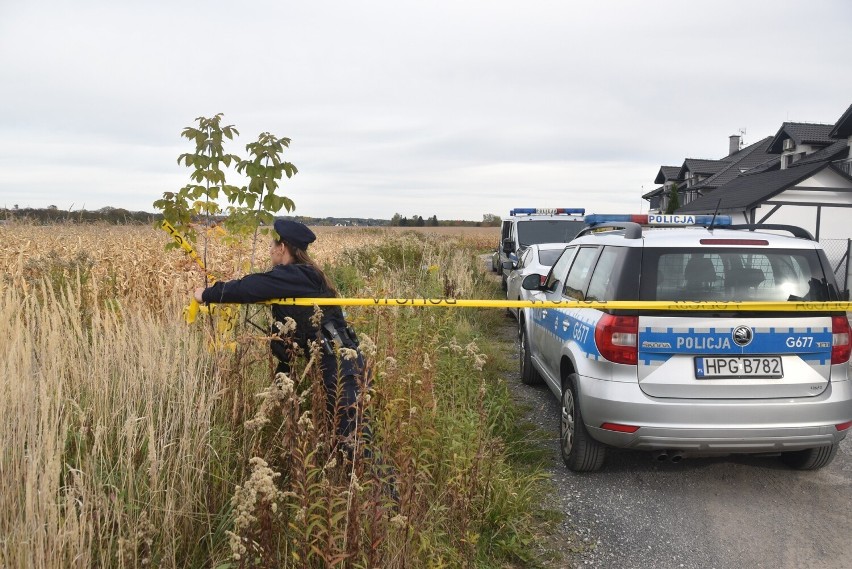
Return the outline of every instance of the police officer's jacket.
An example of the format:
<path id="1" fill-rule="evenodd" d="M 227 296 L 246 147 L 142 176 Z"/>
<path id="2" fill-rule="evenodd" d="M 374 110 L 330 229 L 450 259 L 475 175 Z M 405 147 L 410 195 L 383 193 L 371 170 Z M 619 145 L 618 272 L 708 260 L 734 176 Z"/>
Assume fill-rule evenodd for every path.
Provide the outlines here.
<path id="1" fill-rule="evenodd" d="M 278 265 L 268 272 L 251 274 L 240 279 L 224 282 L 218 282 L 205 290 L 202 296 L 203 302 L 226 303 L 250 303 L 279 298 L 325 298 L 335 296 L 326 286 L 321 274 L 309 264 L 292 264 Z M 315 309 L 308 306 L 272 305 L 272 311 L 275 321 L 283 323 L 288 316 L 295 321 L 296 327 L 293 338 L 307 357 L 309 350 L 309 341 L 320 340 L 328 348 L 333 346 L 351 348 L 357 348 L 357 340 L 345 320 L 342 310 L 339 306 L 321 306 L 323 313 L 320 332 L 310 321 Z M 358 366 L 359 361 L 340 360 L 341 375 L 352 375 L 360 372 Z M 326 351 L 323 358 L 324 373 L 329 373 L 337 358 Z M 282 360 L 286 357 L 273 347 L 273 353 Z"/>

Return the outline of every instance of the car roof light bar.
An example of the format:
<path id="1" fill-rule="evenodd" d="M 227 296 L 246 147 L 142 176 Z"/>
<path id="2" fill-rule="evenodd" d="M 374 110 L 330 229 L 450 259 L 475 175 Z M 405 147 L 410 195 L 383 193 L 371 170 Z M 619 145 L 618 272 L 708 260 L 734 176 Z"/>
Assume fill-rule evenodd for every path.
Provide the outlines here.
<path id="1" fill-rule="evenodd" d="M 595 225 L 607 223 L 629 222 L 649 226 L 710 226 L 710 225 L 723 227 L 731 224 L 731 215 L 700 215 L 678 214 L 674 215 L 654 214 L 592 214 L 585 216 L 586 225 Z"/>
<path id="2" fill-rule="evenodd" d="M 515 208 L 511 210 L 509 215 L 512 216 L 524 214 L 529 215 L 585 215 L 585 208 Z"/>

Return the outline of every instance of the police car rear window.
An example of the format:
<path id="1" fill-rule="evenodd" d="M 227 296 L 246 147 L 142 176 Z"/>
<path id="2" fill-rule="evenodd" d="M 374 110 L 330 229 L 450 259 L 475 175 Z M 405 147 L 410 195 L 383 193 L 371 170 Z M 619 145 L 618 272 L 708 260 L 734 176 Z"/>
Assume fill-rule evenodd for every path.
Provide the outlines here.
<path id="1" fill-rule="evenodd" d="M 791 301 L 830 301 L 828 287 L 816 250 L 784 250 L 716 248 L 703 248 L 697 249 L 646 249 L 643 254 L 640 296 L 643 300 L 698 300 Z"/>
<path id="2" fill-rule="evenodd" d="M 547 266 L 552 266 L 562 253 L 563 249 L 558 249 L 556 250 L 543 250 L 539 251 L 538 259 L 540 264 Z"/>

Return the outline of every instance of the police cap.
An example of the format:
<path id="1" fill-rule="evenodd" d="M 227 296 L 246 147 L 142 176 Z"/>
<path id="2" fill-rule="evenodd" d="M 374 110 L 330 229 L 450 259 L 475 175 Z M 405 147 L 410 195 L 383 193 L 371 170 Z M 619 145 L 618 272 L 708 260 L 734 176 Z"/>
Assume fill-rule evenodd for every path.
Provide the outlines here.
<path id="1" fill-rule="evenodd" d="M 274 228 L 281 240 L 285 241 L 299 249 L 306 250 L 309 244 L 315 241 L 316 237 L 314 233 L 305 225 L 296 221 L 284 219 L 277 219 L 274 223 Z"/>

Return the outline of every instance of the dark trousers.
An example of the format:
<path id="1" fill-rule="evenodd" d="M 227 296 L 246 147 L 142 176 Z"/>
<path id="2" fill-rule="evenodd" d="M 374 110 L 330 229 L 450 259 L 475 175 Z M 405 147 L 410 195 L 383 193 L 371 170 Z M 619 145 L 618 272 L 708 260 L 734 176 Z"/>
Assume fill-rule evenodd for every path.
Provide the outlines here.
<path id="1" fill-rule="evenodd" d="M 362 379 L 365 367 L 363 357 L 359 352 L 358 357 L 354 360 L 338 362 L 338 357 L 331 355 L 324 355 L 320 361 L 326 398 L 328 416 L 335 420 L 335 433 L 342 439 L 347 438 L 355 432 L 358 419 L 358 405 L 357 401 L 362 385 L 366 388 L 368 384 L 366 380 Z M 279 360 L 276 372 L 289 373 L 290 369 L 288 363 Z M 370 430 L 366 424 L 362 424 L 361 434 L 363 439 L 368 441 L 370 437 Z M 361 419 L 363 423 L 364 418 L 362 413 Z"/>
<path id="2" fill-rule="evenodd" d="M 361 383 L 366 388 L 368 383 L 362 379 L 365 367 L 363 357 L 359 351 L 357 359 L 351 360 L 340 360 L 335 356 L 325 355 L 321 361 L 324 385 L 327 397 L 327 407 L 329 415 L 335 419 L 335 430 L 338 436 L 345 439 L 351 436 L 356 430 L 359 412 L 358 407 L 358 398 L 361 388 Z M 361 433 L 364 438 L 369 438 L 369 429 L 363 424 Z M 360 420 L 365 421 L 362 412 Z"/>

